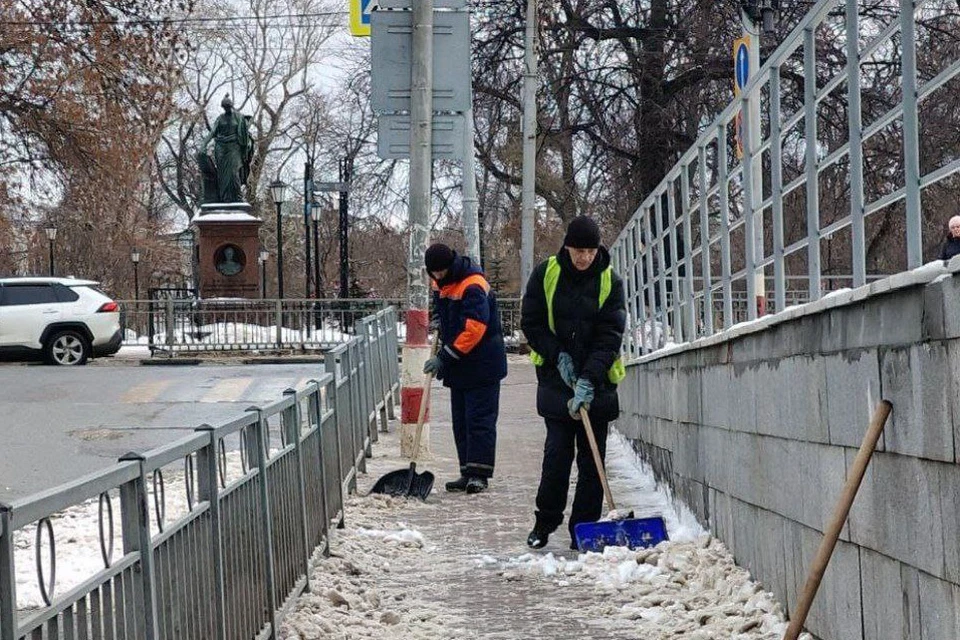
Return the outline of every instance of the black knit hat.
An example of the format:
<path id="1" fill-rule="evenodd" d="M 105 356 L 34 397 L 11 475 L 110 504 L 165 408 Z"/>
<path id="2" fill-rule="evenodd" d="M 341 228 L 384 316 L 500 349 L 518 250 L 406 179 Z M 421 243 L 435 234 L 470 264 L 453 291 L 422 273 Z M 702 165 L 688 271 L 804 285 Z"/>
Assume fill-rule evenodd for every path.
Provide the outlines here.
<path id="1" fill-rule="evenodd" d="M 572 248 L 583 249 L 592 249 L 599 248 L 601 239 L 599 227 L 591 218 L 584 216 L 579 216 L 570 222 L 564 241 L 564 246 Z"/>
<path id="2" fill-rule="evenodd" d="M 425 263 L 426 269 L 430 272 L 437 272 L 449 268 L 453 263 L 456 257 L 456 252 L 446 245 L 441 243 L 437 243 L 430 246 L 425 253 Z"/>

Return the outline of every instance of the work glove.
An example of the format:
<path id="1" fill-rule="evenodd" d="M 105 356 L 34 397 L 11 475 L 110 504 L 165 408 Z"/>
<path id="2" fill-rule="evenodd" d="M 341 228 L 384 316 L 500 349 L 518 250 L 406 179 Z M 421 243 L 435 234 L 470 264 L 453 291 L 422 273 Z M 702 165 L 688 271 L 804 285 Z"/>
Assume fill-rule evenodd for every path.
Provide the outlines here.
<path id="1" fill-rule="evenodd" d="M 442 379 L 444 364 L 442 360 L 437 356 L 433 356 L 424 363 L 423 374 L 433 374 L 438 380 Z"/>
<path id="2" fill-rule="evenodd" d="M 585 378 L 578 378 L 574 387 L 574 397 L 568 401 L 568 411 L 572 418 L 580 421 L 580 408 L 582 407 L 588 411 L 594 398 L 594 391 L 593 384 Z"/>
<path id="3" fill-rule="evenodd" d="M 565 352 L 561 352 L 558 357 L 557 362 L 557 368 L 565 384 L 572 388 L 575 387 L 577 380 L 573 359 L 571 355 Z"/>

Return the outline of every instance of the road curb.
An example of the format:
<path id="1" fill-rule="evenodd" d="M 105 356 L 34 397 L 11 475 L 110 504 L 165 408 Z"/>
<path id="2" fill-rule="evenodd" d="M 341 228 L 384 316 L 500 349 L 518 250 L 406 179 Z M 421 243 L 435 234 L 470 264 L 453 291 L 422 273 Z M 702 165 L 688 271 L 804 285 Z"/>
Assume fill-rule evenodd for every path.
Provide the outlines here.
<path id="1" fill-rule="evenodd" d="M 138 361 L 141 366 L 191 366 L 200 365 L 202 361 L 200 359 L 192 358 L 179 358 L 175 359 L 144 359 Z"/>

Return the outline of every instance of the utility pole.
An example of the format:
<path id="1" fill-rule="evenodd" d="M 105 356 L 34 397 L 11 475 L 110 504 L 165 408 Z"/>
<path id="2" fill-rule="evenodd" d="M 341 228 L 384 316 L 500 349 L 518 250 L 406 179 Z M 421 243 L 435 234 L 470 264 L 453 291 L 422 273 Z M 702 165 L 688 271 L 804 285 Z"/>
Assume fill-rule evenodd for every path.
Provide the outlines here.
<path id="1" fill-rule="evenodd" d="M 304 166 L 304 192 L 303 215 L 304 223 L 305 259 L 305 293 L 304 298 L 308 300 L 311 296 L 311 244 L 310 233 L 311 211 L 311 202 L 313 190 L 313 184 L 312 163 L 309 157 Z"/>
<path id="2" fill-rule="evenodd" d="M 472 103 L 471 108 L 465 113 L 463 173 L 463 221 L 466 246 L 466 254 L 472 258 L 477 265 L 481 265 L 480 230 L 478 211 L 478 202 L 476 178 L 474 146 L 474 125 Z"/>
<path id="3" fill-rule="evenodd" d="M 349 160 L 345 159 L 340 162 L 338 175 L 341 186 L 339 193 L 339 230 L 340 262 L 339 266 L 340 298 L 349 298 L 349 249 L 348 238 L 349 230 L 348 207 L 348 194 L 345 186 L 350 182 L 352 172 Z"/>
<path id="4" fill-rule="evenodd" d="M 762 259 L 764 247 L 764 231 L 762 210 L 759 209 L 759 203 L 763 201 L 763 187 L 762 158 L 759 152 L 762 137 L 761 130 L 761 96 L 758 90 L 748 98 L 746 111 L 743 115 L 744 126 L 749 128 L 748 136 L 749 147 L 743 151 L 752 157 L 751 181 L 753 202 L 746 205 L 756 207 L 754 215 L 754 254 L 758 261 Z M 761 1 L 753 0 L 741 3 L 741 18 L 744 38 L 749 39 L 748 54 L 749 75 L 751 79 L 760 71 L 761 19 L 766 30 L 772 30 L 773 9 L 770 0 Z M 764 269 L 760 268 L 754 272 L 757 317 L 766 315 L 766 299 Z"/>
<path id="5" fill-rule="evenodd" d="M 428 339 L 429 309 L 428 289 L 424 272 L 424 257 L 429 238 L 429 219 L 431 210 L 433 85 L 433 0 L 413 0 L 413 16 L 411 83 L 410 181 L 409 206 L 410 242 L 407 267 L 408 307 L 406 314 L 406 338 L 403 350 L 401 404 L 401 454 L 411 458 L 420 453 L 414 443 L 420 407 L 426 396 L 422 373 L 423 364 L 430 355 L 430 348 Z M 429 432 L 426 423 L 420 445 L 420 451 L 429 451 Z"/>
<path id="6" fill-rule="evenodd" d="M 537 107 L 536 103 L 537 81 L 536 29 L 537 23 L 537 0 L 527 0 L 527 9 L 524 86 L 523 93 L 523 124 L 522 129 L 523 141 L 521 253 L 521 294 L 533 270 L 535 213 L 536 146 L 537 128 Z"/>

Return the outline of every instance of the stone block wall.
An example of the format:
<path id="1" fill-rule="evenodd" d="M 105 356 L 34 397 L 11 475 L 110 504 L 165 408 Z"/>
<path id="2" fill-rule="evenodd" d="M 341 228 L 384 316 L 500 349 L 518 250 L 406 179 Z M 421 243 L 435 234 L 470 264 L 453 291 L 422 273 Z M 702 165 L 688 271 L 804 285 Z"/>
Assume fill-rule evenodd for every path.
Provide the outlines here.
<path id="1" fill-rule="evenodd" d="M 960 287 L 960 276 L 945 270 L 899 276 L 745 328 L 641 359 L 630 367 L 621 389 L 622 416 L 617 425 L 663 480 L 731 550 L 739 563 L 747 568 L 790 609 L 794 607 L 811 562 L 876 405 L 885 398 L 895 405 L 806 624 L 809 631 L 822 640 L 960 640 Z"/>

